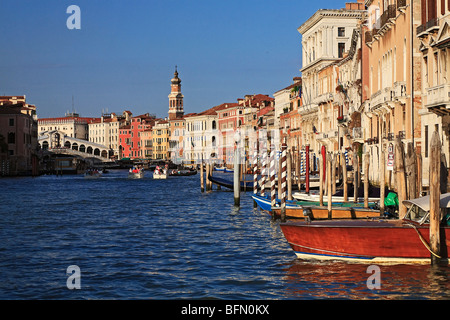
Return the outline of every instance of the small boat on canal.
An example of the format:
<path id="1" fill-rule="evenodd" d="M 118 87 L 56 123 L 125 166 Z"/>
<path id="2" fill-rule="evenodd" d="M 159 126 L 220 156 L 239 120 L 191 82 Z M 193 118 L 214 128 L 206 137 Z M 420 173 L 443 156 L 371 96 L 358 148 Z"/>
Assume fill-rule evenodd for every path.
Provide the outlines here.
<path id="1" fill-rule="evenodd" d="M 167 164 L 164 168 L 157 165 L 153 173 L 153 179 L 167 179 L 168 175 L 168 166 Z"/>
<path id="2" fill-rule="evenodd" d="M 167 179 L 167 176 L 169 176 L 165 173 L 160 173 L 154 172 L 153 175 L 153 179 Z"/>
<path id="3" fill-rule="evenodd" d="M 429 203 L 429 195 L 418 199 L 406 200 L 402 203 L 409 209 L 403 219 L 373 219 L 301 221 L 281 223 L 280 227 L 286 239 L 298 258 L 304 259 L 337 260 L 365 263 L 429 263 L 431 252 L 428 244 L 430 240 L 429 223 L 430 208 Z M 443 213 L 440 227 L 441 237 L 441 254 L 440 259 L 448 263 L 448 256 L 450 248 L 450 193 L 441 194 L 440 206 Z"/>
<path id="4" fill-rule="evenodd" d="M 128 178 L 131 179 L 140 179 L 144 178 L 145 173 L 143 168 L 134 167 L 132 170 L 131 167 L 128 173 Z"/>
<path id="5" fill-rule="evenodd" d="M 84 178 L 87 179 L 97 179 L 101 177 L 102 176 L 101 172 L 96 169 L 88 169 L 84 174 Z"/>
<path id="6" fill-rule="evenodd" d="M 234 190 L 234 185 L 233 180 L 223 179 L 224 178 L 214 177 L 208 174 L 208 179 L 215 184 L 225 187 L 229 189 Z M 253 191 L 253 181 L 241 181 L 240 184 L 240 190 L 243 191 Z"/>
<path id="7" fill-rule="evenodd" d="M 174 169 L 169 172 L 169 176 L 187 176 L 196 175 L 197 173 L 197 171 L 195 170 L 178 170 Z"/>

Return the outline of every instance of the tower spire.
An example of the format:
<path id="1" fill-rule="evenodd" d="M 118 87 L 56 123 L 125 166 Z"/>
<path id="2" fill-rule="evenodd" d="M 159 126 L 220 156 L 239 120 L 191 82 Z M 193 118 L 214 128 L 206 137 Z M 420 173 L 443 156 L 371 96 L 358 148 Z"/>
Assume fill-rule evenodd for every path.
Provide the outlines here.
<path id="1" fill-rule="evenodd" d="M 174 78 L 171 79 L 171 92 L 168 97 L 169 97 L 169 118 L 170 120 L 182 118 L 184 114 L 183 101 L 184 97 L 181 92 L 181 80 L 178 76 L 177 65 L 175 66 Z"/>

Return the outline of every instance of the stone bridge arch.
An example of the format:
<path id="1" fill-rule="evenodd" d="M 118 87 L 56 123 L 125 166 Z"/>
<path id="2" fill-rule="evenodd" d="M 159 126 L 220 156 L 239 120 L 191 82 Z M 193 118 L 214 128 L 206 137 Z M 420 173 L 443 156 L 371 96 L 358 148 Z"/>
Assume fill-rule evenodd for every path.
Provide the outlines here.
<path id="1" fill-rule="evenodd" d="M 56 131 L 51 131 L 43 132 L 38 138 L 38 142 L 41 149 L 59 153 L 73 154 L 87 158 L 92 157 L 105 161 L 109 160 L 108 156 L 110 152 L 109 148 L 103 145 L 95 143 L 85 140 L 69 137 L 63 133 L 63 132 Z"/>

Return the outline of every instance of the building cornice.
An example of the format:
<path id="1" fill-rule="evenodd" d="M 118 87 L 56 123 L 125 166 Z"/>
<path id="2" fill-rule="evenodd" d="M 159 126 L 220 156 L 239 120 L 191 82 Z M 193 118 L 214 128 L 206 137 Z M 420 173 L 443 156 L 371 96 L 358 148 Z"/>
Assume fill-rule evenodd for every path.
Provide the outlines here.
<path id="1" fill-rule="evenodd" d="M 359 19 L 363 17 L 364 10 L 358 10 L 336 9 L 320 9 L 313 14 L 305 23 L 300 26 L 297 30 L 300 34 L 303 34 L 309 30 L 321 20 L 325 18 L 340 18 Z"/>

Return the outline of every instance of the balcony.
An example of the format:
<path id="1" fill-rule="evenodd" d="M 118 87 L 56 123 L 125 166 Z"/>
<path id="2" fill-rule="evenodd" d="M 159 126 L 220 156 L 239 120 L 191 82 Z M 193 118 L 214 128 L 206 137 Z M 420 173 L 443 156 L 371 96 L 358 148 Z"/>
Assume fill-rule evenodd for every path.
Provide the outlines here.
<path id="1" fill-rule="evenodd" d="M 397 8 L 400 12 L 401 11 L 405 8 L 406 8 L 406 0 L 397 0 Z"/>
<path id="2" fill-rule="evenodd" d="M 397 138 L 404 139 L 406 138 L 406 134 L 405 131 L 399 131 L 397 136 L 395 137 Z"/>
<path id="3" fill-rule="evenodd" d="M 417 27 L 416 29 L 416 33 L 418 37 L 424 37 L 431 33 L 438 32 L 439 30 L 438 18 L 434 18 L 432 19 L 431 19 L 424 24 Z"/>
<path id="4" fill-rule="evenodd" d="M 395 82 L 391 94 L 392 94 L 391 99 L 393 101 L 397 101 L 401 103 L 401 104 L 405 104 L 406 102 L 406 98 L 408 97 L 407 93 L 406 82 L 402 81 L 403 82 Z"/>
<path id="5" fill-rule="evenodd" d="M 427 108 L 431 111 L 440 115 L 445 114 L 450 114 L 450 84 L 444 84 L 436 86 L 427 88 L 427 100 L 425 106 Z"/>
<path id="6" fill-rule="evenodd" d="M 332 130 L 327 133 L 328 137 L 328 139 L 332 140 L 337 141 L 339 134 L 338 130 Z"/>
<path id="7" fill-rule="evenodd" d="M 387 10 L 384 11 L 380 18 L 380 24 L 381 22 L 380 29 L 381 30 L 389 29 L 392 23 L 392 19 L 396 17 L 396 9 L 397 11 L 396 5 L 389 5 L 387 9 Z"/>
<path id="8" fill-rule="evenodd" d="M 394 137 L 394 133 L 388 133 L 387 138 L 388 141 L 394 141 L 395 135 Z"/>
<path id="9" fill-rule="evenodd" d="M 318 105 L 316 104 L 307 104 L 309 105 L 304 105 L 298 108 L 298 113 L 301 115 L 307 115 L 313 113 L 317 113 L 318 109 Z"/>
<path id="10" fill-rule="evenodd" d="M 381 15 L 377 21 L 373 25 L 373 30 L 365 32 L 365 43 L 370 47 L 375 40 L 377 40 L 394 25 L 397 17 L 397 10 L 402 13 L 405 13 L 406 7 L 406 0 L 397 0 L 397 4 L 389 5 L 385 11 Z"/>
<path id="11" fill-rule="evenodd" d="M 372 111 L 376 109 L 380 108 L 385 104 L 390 101 L 392 101 L 392 97 L 393 95 L 391 91 L 392 91 L 390 87 L 389 87 L 378 91 L 374 94 L 371 96 L 370 106 L 370 110 Z"/>
<path id="12" fill-rule="evenodd" d="M 316 140 L 321 141 L 326 140 L 324 139 L 328 139 L 328 134 L 326 133 L 320 133 L 316 136 Z"/>
<path id="13" fill-rule="evenodd" d="M 313 99 L 313 103 L 319 105 L 317 104 L 325 103 L 333 101 L 333 94 L 331 93 L 326 93 L 322 94 Z"/>

